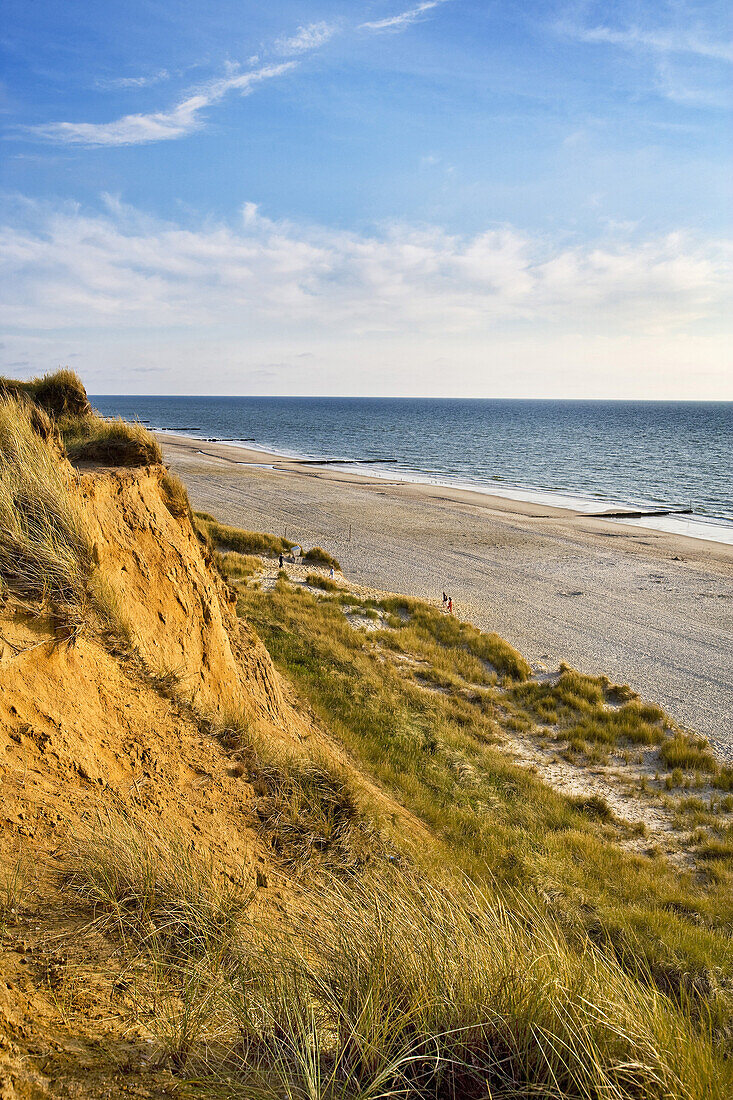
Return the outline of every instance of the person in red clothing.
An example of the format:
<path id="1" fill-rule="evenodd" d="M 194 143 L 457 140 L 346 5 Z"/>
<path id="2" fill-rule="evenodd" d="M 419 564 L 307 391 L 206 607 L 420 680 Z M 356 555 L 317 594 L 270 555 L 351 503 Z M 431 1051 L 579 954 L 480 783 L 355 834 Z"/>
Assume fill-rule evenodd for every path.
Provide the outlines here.
<path id="1" fill-rule="evenodd" d="M 452 598 L 449 597 L 448 602 L 448 613 L 451 614 L 453 613 L 453 603 Z"/>

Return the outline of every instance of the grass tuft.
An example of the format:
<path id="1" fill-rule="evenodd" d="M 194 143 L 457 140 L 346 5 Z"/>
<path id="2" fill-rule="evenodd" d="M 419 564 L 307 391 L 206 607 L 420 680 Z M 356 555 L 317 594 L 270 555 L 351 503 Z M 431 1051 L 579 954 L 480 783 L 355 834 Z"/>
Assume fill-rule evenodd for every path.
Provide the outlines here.
<path id="1" fill-rule="evenodd" d="M 314 546 L 305 553 L 303 560 L 309 564 L 320 565 L 340 571 L 340 565 L 337 559 L 319 546 Z"/>
<path id="2" fill-rule="evenodd" d="M 0 578 L 18 597 L 39 601 L 47 598 L 67 607 L 83 605 L 86 601 L 87 585 L 93 566 L 90 541 L 81 510 L 74 495 L 68 473 L 49 441 L 36 431 L 37 412 L 23 400 L 6 397 L 0 399 Z"/>
<path id="3" fill-rule="evenodd" d="M 265 533 L 248 531 L 222 524 L 217 521 L 207 513 L 197 512 L 194 515 L 197 528 L 208 537 L 216 548 L 248 555 L 257 554 L 273 556 L 289 551 L 295 544 L 287 539 Z"/>
<path id="4" fill-rule="evenodd" d="M 26 398 L 55 418 L 66 416 L 76 417 L 88 414 L 91 409 L 83 383 L 72 370 L 62 369 L 28 381 L 22 381 L 0 377 L 0 395 L 5 395 Z"/>
<path id="5" fill-rule="evenodd" d="M 106 419 L 91 412 L 81 416 L 65 416 L 58 419 L 59 427 L 70 460 L 74 462 L 85 462 L 116 466 L 135 467 L 162 463 L 162 452 L 156 439 L 142 424 L 129 422 L 120 418 Z"/>
<path id="6" fill-rule="evenodd" d="M 189 840 L 175 829 L 164 833 L 138 823 L 125 814 L 111 812 L 96 819 L 74 835 L 66 861 L 65 878 L 66 886 L 92 909 L 97 929 L 104 932 L 114 931 L 125 940 L 164 952 L 167 957 L 198 956 L 221 948 L 233 938 L 239 917 L 254 893 L 244 881 L 234 883 L 214 863 L 213 858 L 204 858 L 194 851 Z"/>
<path id="7" fill-rule="evenodd" d="M 717 771 L 718 766 L 714 756 L 710 751 L 706 741 L 682 733 L 677 734 L 663 743 L 660 748 L 659 755 L 669 769 L 677 768 L 689 771 L 700 771 L 708 773 L 713 773 Z"/>
<path id="8" fill-rule="evenodd" d="M 174 518 L 193 518 L 187 491 L 185 486 L 178 476 L 167 470 L 161 478 L 160 484 L 164 502 L 169 511 Z"/>
<path id="9" fill-rule="evenodd" d="M 305 583 L 310 586 L 326 592 L 332 593 L 340 591 L 340 586 L 330 579 L 317 574 L 308 574 L 305 579 Z"/>

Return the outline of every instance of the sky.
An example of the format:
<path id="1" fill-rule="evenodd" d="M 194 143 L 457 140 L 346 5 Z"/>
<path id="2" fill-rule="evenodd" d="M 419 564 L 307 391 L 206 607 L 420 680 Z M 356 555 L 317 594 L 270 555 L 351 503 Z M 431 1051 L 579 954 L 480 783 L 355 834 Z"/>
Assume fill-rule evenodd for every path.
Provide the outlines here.
<path id="1" fill-rule="evenodd" d="M 127 0 L 123 6 L 90 0 L 3 0 L 0 217 L 1 311 L 0 372 L 23 378 L 67 365 L 80 373 L 90 393 L 435 396 L 732 400 L 731 345 L 733 32 L 728 4 L 714 0 L 619 0 L 613 4 L 577 0 L 350 0 Z"/>

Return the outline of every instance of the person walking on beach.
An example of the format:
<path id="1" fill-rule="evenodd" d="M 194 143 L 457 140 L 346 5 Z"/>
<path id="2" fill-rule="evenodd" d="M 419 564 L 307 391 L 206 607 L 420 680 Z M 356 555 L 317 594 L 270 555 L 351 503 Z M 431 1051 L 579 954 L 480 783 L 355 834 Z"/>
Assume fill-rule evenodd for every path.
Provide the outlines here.
<path id="1" fill-rule="evenodd" d="M 281 569 L 283 568 L 284 560 L 282 552 L 280 552 L 278 560 L 279 562 L 279 568 Z"/>
<path id="2" fill-rule="evenodd" d="M 448 613 L 452 615 L 453 611 L 453 603 L 452 598 L 448 598 Z"/>
<path id="3" fill-rule="evenodd" d="M 444 590 L 443 593 L 442 598 L 443 604 L 443 608 L 445 609 L 448 599 L 447 595 Z"/>

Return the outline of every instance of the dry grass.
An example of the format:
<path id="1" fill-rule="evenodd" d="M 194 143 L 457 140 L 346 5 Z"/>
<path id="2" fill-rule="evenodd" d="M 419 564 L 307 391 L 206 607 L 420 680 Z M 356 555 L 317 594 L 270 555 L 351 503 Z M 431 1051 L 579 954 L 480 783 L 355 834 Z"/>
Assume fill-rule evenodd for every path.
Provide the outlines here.
<path id="1" fill-rule="evenodd" d="M 368 635 L 353 629 L 343 615 L 341 597 L 317 596 L 283 581 L 271 591 L 242 590 L 239 605 L 266 644 L 280 670 L 291 679 L 333 736 L 343 743 L 364 771 L 372 775 L 428 826 L 439 845 L 431 858 L 463 870 L 476 881 L 488 881 L 544 900 L 572 938 L 589 932 L 633 972 L 641 966 L 663 990 L 700 1001 L 700 1011 L 713 1013 L 721 1030 L 730 1023 L 730 998 L 708 997 L 708 976 L 721 967 L 726 982 L 733 980 L 733 960 L 729 932 L 733 926 L 732 877 L 722 858 L 707 861 L 702 876 L 680 874 L 663 860 L 630 853 L 618 844 L 631 836 L 627 825 L 615 819 L 602 799 L 569 799 L 551 789 L 538 776 L 518 766 L 496 744 L 504 731 L 533 725 L 515 695 L 530 687 L 529 700 L 534 699 L 535 683 L 474 686 L 459 677 L 472 655 L 462 646 L 445 646 L 433 676 L 452 685 L 442 691 L 427 691 L 413 679 L 412 624 L 413 610 L 395 606 L 398 629 Z M 607 707 L 597 701 L 614 687 L 567 675 L 561 691 L 575 721 L 575 706 Z M 660 712 L 631 701 L 608 710 L 610 714 L 631 706 L 624 721 L 652 724 Z M 385 652 L 383 635 L 406 640 L 397 661 Z M 439 643 L 425 630 L 417 653 L 422 661 L 432 661 L 431 646 Z M 419 678 L 431 679 L 431 664 L 417 664 Z"/>
<path id="2" fill-rule="evenodd" d="M 160 479 L 160 485 L 164 503 L 174 518 L 187 518 L 192 521 L 192 513 L 186 487 L 178 476 L 167 470 Z"/>
<path id="3" fill-rule="evenodd" d="M 295 544 L 284 538 L 264 533 L 248 531 L 221 524 L 207 513 L 196 512 L 194 516 L 197 528 L 220 550 L 233 551 L 245 555 L 252 555 L 256 554 L 274 556 L 289 551 Z"/>
<path id="4" fill-rule="evenodd" d="M 252 897 L 245 875 L 235 884 L 220 866 L 194 852 L 187 837 L 175 831 L 162 832 L 151 827 L 149 821 L 143 826 L 124 813 L 109 813 L 76 830 L 66 857 L 65 885 L 91 908 L 97 930 L 117 933 L 125 940 L 161 951 L 171 958 L 196 957 L 220 949 L 234 937 L 237 919 Z"/>
<path id="5" fill-rule="evenodd" d="M 162 453 L 156 438 L 141 424 L 128 422 L 120 418 L 107 420 L 91 412 L 86 415 L 60 418 L 58 423 L 69 458 L 74 462 L 85 462 L 105 465 L 135 467 L 162 463 Z"/>
<path id="6" fill-rule="evenodd" d="M 35 429 L 36 412 L 23 400 L 6 397 L 0 399 L 0 578 L 20 598 L 38 601 L 48 599 L 67 607 L 79 607 L 86 602 L 88 581 L 93 567 L 90 543 L 83 516 L 67 473 L 52 446 Z"/>
<path id="7" fill-rule="evenodd" d="M 49 414 L 60 431 L 69 457 L 72 461 L 124 466 L 137 466 L 162 463 L 162 452 L 153 435 L 139 423 L 130 423 L 121 419 L 107 420 L 94 413 L 90 405 L 82 382 L 73 371 L 60 370 L 51 374 L 25 382 L 0 377 L 0 394 L 23 399 Z"/>
<path id="8" fill-rule="evenodd" d="M 63 369 L 26 382 L 0 377 L 0 395 L 6 395 L 26 398 L 43 409 L 52 416 L 56 418 L 63 416 L 83 416 L 91 411 L 86 392 L 82 382 L 74 372 L 67 369 Z"/>
<path id="9" fill-rule="evenodd" d="M 464 881 L 437 887 L 412 874 L 382 866 L 362 879 L 324 879 L 317 891 L 300 892 L 286 917 L 274 922 L 268 912 L 250 907 L 251 890 L 232 890 L 211 864 L 181 847 L 178 837 L 153 836 L 126 818 L 103 818 L 74 844 L 67 879 L 68 886 L 91 907 L 96 928 L 121 935 L 127 947 L 127 973 L 138 975 L 126 1004 L 139 1025 L 154 1036 L 170 1067 L 210 1095 L 244 1096 L 252 1100 L 350 1100 L 395 1097 L 429 1100 L 541 1096 L 558 1100 L 639 1100 L 723 1100 L 733 1083 L 730 1066 L 716 1055 L 708 1022 L 693 1023 L 672 1001 L 587 942 L 573 949 L 558 925 L 516 894 L 508 904 Z"/>
<path id="10" fill-rule="evenodd" d="M 256 796 L 251 813 L 252 820 L 266 841 L 273 857 L 292 875 L 312 874 L 328 869 L 333 873 L 352 872 L 368 863 L 377 852 L 382 856 L 385 847 L 361 806 L 352 783 L 343 771 L 321 753 L 281 749 L 259 733 L 257 726 L 245 713 L 237 712 L 213 725 L 212 731 L 231 752 L 238 771 L 252 783 Z"/>
<path id="11" fill-rule="evenodd" d="M 309 549 L 304 556 L 303 560 L 309 564 L 320 565 L 336 570 L 340 570 L 340 564 L 332 555 L 320 547 L 316 546 Z"/>
<path id="12" fill-rule="evenodd" d="M 0 939 L 4 936 L 8 928 L 19 923 L 22 913 L 32 897 L 36 867 L 31 855 L 21 850 L 14 859 L 0 867 Z"/>

